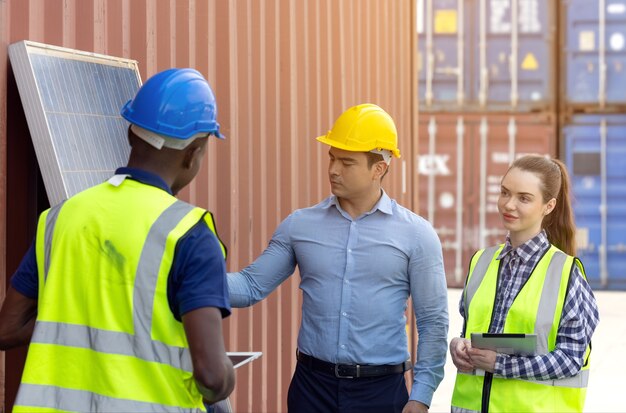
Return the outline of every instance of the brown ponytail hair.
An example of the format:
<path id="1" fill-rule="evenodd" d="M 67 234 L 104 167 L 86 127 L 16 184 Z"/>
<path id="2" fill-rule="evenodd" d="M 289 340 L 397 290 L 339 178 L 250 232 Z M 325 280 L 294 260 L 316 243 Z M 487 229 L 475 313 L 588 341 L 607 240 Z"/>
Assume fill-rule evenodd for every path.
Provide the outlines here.
<path id="1" fill-rule="evenodd" d="M 575 231 L 575 223 L 571 205 L 570 182 L 567 170 L 564 164 L 559 159 L 551 159 L 537 155 L 527 155 L 515 160 L 509 169 L 514 168 L 533 173 L 540 178 L 543 202 L 546 203 L 553 198 L 557 199 L 556 204 L 552 212 L 544 217 L 542 227 L 546 231 L 549 242 L 572 257 L 576 254 Z"/>

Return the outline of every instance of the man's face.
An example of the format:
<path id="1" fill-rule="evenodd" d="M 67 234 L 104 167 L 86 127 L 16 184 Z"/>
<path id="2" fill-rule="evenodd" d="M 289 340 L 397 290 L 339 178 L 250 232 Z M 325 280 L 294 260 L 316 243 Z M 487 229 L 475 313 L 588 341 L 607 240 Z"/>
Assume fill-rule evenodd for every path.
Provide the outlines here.
<path id="1" fill-rule="evenodd" d="M 356 198 L 370 193 L 378 180 L 375 173 L 377 167 L 368 168 L 368 160 L 367 155 L 363 152 L 353 152 L 331 147 L 329 151 L 329 169 L 328 167 L 329 179 L 332 193 L 339 198 L 346 199 Z"/>

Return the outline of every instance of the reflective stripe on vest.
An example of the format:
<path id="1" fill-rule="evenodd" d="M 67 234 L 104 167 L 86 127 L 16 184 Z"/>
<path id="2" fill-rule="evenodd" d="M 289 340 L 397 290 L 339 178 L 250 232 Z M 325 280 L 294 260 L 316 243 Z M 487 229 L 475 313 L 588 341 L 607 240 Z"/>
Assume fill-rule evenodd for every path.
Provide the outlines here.
<path id="1" fill-rule="evenodd" d="M 177 200 L 164 210 L 150 228 L 141 251 L 134 280 L 132 313 L 134 334 L 104 330 L 88 326 L 61 322 L 37 321 L 31 342 L 34 347 L 38 344 L 88 349 L 105 354 L 129 356 L 149 362 L 158 362 L 190 373 L 193 371 L 189 349 L 185 347 L 171 346 L 151 338 L 152 319 L 156 285 L 168 235 L 195 207 L 182 201 Z M 84 390 L 70 389 L 52 385 L 44 385 L 22 382 L 15 403 L 15 411 L 28 410 L 31 406 L 51 409 L 89 411 L 169 411 L 192 412 L 204 411 L 198 408 L 188 408 L 110 397 Z M 43 261 L 43 278 L 47 281 L 54 230 L 62 205 L 58 205 L 47 212 L 45 223 Z M 40 285 L 40 294 L 43 289 Z"/>
<path id="2" fill-rule="evenodd" d="M 50 255 L 52 240 L 54 229 L 58 216 L 60 210 L 65 201 L 65 200 L 59 204 L 49 210 L 46 217 L 45 238 L 44 244 L 45 242 L 44 267 L 44 279 L 46 279 L 49 271 L 50 261 Z"/>
<path id="3" fill-rule="evenodd" d="M 537 311 L 537 318 L 536 325 L 552 325 L 557 310 L 559 294 L 555 293 L 559 291 L 564 264 L 567 259 L 567 255 L 561 251 L 556 251 L 552 257 L 549 264 Z M 536 328 L 535 333 L 537 336 L 537 354 L 547 354 L 552 350 L 548 348 L 548 343 L 550 331 Z"/>
<path id="4" fill-rule="evenodd" d="M 175 407 L 137 401 L 118 399 L 96 394 L 86 391 L 39 385 L 27 384 L 21 384 L 20 391 L 28 394 L 28 405 L 62 410 L 67 411 L 92 412 L 118 412 L 151 413 L 165 411 L 175 413 L 197 413 L 198 409 Z M 32 412 L 32 408 L 27 408 L 23 409 L 17 406 L 17 402 L 13 413 Z M 55 400 L 54 406 L 50 406 L 49 400 Z M 27 403 L 19 403 L 23 405 Z"/>
<path id="5" fill-rule="evenodd" d="M 464 294 L 466 316 L 466 320 L 470 316 L 466 313 L 469 311 L 469 304 L 472 300 L 487 272 L 487 270 L 494 257 L 502 248 L 502 246 L 494 246 L 483 250 L 478 258 L 478 260 L 473 269 L 470 270 L 471 275 L 468 279 Z"/>
<path id="6" fill-rule="evenodd" d="M 577 375 L 570 377 L 560 379 L 550 380 L 536 380 L 516 379 L 514 380 L 524 381 L 558 387 L 578 388 L 587 387 L 588 382 L 589 378 L 589 370 L 581 370 Z M 458 374 L 484 376 L 486 371 L 478 369 L 471 372 L 458 372 Z"/>
<path id="7" fill-rule="evenodd" d="M 458 407 L 454 406 L 451 406 L 451 412 L 454 413 L 479 413 L 479 411 L 477 410 L 472 410 Z"/>

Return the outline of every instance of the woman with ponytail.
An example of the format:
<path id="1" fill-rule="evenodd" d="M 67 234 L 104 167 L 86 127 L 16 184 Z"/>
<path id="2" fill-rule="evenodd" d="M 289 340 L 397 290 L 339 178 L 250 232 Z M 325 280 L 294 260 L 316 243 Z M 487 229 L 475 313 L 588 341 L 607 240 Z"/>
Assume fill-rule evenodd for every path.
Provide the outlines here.
<path id="1" fill-rule="evenodd" d="M 582 264 L 575 256 L 575 228 L 570 196 L 570 181 L 565 166 L 558 160 L 536 155 L 529 155 L 516 159 L 502 179 L 498 207 L 507 236 L 504 244 L 477 251 L 472 258 L 460 306 L 460 312 L 464 319 L 462 335 L 450 341 L 450 350 L 453 361 L 458 370 L 452 402 L 452 412 L 579 412 L 583 410 L 589 374 L 591 338 L 599 320 L 597 304 L 586 278 Z M 471 346 L 471 333 L 497 333 L 534 334 L 538 340 L 534 354 L 523 354 L 510 349 L 489 350 Z"/>

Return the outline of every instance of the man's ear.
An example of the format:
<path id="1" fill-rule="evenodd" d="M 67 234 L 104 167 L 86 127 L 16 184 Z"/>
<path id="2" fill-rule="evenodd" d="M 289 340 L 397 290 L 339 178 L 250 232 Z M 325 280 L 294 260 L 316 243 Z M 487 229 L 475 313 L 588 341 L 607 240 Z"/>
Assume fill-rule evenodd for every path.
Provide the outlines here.
<path id="1" fill-rule="evenodd" d="M 201 146 L 192 143 L 190 146 L 184 149 L 183 166 L 186 169 L 192 169 L 199 156 L 198 153 L 202 150 Z"/>
<path id="2" fill-rule="evenodd" d="M 385 173 L 387 170 L 389 166 L 383 161 L 379 161 L 374 164 L 375 172 L 375 176 L 376 178 L 380 178 L 385 175 Z"/>

